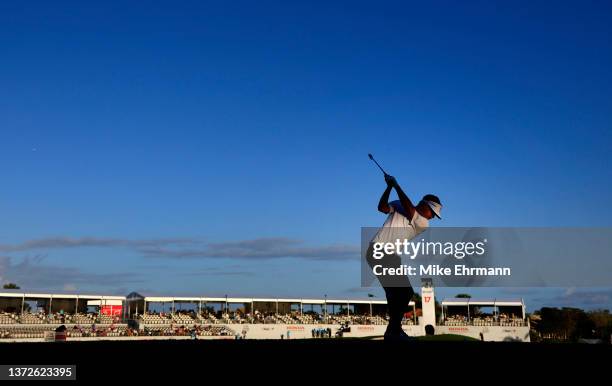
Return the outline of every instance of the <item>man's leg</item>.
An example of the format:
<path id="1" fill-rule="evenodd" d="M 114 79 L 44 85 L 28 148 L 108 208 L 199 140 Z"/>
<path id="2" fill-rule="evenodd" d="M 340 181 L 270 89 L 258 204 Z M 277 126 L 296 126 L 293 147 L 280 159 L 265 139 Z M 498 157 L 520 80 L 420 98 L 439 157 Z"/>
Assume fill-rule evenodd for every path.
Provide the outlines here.
<path id="1" fill-rule="evenodd" d="M 401 276 L 377 276 L 378 279 L 385 291 L 387 302 L 389 317 L 389 323 L 385 335 L 397 335 L 402 333 L 401 323 L 403 319 L 404 313 L 408 312 L 409 308 L 409 303 L 414 294 L 411 284 L 407 276 L 403 275 Z M 371 268 L 375 265 L 379 264 L 386 268 L 397 268 L 401 266 L 401 259 L 396 255 L 386 255 L 380 260 L 373 259 L 373 247 L 371 243 L 366 254 L 367 261 Z"/>
<path id="2" fill-rule="evenodd" d="M 386 334 L 399 334 L 403 331 L 401 325 L 404 315 L 409 309 L 409 303 L 414 294 L 412 287 L 386 287 L 385 290 L 387 300 L 389 316 L 389 323 Z"/>

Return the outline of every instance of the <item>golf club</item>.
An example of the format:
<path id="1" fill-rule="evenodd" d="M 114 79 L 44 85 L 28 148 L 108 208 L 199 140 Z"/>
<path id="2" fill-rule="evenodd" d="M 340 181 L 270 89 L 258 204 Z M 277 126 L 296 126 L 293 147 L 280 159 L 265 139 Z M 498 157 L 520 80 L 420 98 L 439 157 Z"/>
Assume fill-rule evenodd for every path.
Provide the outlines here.
<path id="1" fill-rule="evenodd" d="M 370 152 L 368 155 L 370 159 L 374 162 L 383 173 L 386 177 L 388 175 L 385 171 L 378 163 L 374 158 L 372 154 Z"/>

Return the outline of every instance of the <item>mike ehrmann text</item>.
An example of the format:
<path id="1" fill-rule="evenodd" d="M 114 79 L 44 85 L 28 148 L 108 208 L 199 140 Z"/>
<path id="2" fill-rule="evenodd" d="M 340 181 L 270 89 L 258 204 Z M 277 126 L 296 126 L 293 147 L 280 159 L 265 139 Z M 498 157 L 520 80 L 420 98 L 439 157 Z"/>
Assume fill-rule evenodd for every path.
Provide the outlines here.
<path id="1" fill-rule="evenodd" d="M 422 264 L 417 267 L 406 265 L 391 268 L 380 265 L 375 265 L 372 269 L 374 275 L 379 276 L 446 276 L 511 276 L 511 267 L 468 267 L 465 265 L 454 265 L 454 267 L 442 267 L 436 264 L 423 265 Z"/>

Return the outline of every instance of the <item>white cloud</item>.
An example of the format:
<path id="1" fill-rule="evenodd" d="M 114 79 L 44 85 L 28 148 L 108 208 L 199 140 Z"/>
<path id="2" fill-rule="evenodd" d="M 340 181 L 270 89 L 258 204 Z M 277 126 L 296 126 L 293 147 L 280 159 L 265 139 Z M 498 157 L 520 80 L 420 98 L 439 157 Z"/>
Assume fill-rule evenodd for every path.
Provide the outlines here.
<path id="1" fill-rule="evenodd" d="M 54 249 L 98 248 L 128 248 L 147 257 L 168 258 L 221 258 L 256 259 L 297 258 L 317 260 L 331 260 L 358 259 L 360 255 L 359 246 L 339 244 L 307 246 L 303 241 L 283 237 L 263 238 L 225 242 L 205 242 L 191 238 L 167 238 L 138 240 L 115 238 L 85 237 L 77 238 L 62 236 L 30 240 L 19 244 L 7 245 L 0 245 L 0 252 L 7 252 L 48 251 Z"/>

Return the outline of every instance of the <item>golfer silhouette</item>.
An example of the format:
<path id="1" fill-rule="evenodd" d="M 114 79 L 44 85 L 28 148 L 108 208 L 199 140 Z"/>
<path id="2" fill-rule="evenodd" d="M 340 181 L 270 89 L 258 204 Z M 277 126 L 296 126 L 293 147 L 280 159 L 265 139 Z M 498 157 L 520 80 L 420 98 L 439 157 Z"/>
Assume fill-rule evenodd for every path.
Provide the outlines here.
<path id="1" fill-rule="evenodd" d="M 371 241 L 366 255 L 368 263 L 371 268 L 375 265 L 381 265 L 385 268 L 400 268 L 402 259 L 396 255 L 386 255 L 381 259 L 373 259 L 373 243 L 394 243 L 398 240 L 411 240 L 425 230 L 429 225 L 429 220 L 435 217 L 440 218 L 441 202 L 437 196 L 430 194 L 425 195 L 419 203 L 415 206 L 402 190 L 394 177 L 385 173 L 385 179 L 387 186 L 379 201 L 378 210 L 388 215 L 387 219 Z M 403 330 L 401 325 L 404 314 L 409 311 L 409 303 L 413 296 L 414 292 L 408 277 L 404 275 L 376 275 L 385 291 L 389 316 L 389 322 L 384 337 L 385 341 L 406 341 L 411 339 Z M 394 188 L 400 200 L 389 202 L 389 195 Z"/>

